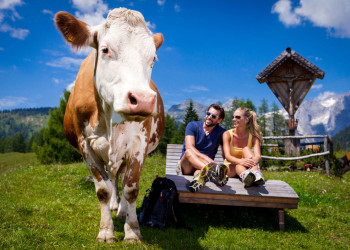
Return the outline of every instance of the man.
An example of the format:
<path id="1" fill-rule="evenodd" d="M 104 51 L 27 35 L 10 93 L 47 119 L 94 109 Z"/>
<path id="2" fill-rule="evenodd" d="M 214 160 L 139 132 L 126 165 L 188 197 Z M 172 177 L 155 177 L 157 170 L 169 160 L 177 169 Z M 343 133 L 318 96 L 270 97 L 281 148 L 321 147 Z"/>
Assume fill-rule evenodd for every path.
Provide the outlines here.
<path id="1" fill-rule="evenodd" d="M 225 129 L 218 125 L 224 119 L 225 115 L 224 109 L 219 104 L 211 104 L 207 110 L 204 122 L 196 121 L 191 122 L 186 126 L 185 139 L 183 146 L 182 154 L 179 163 L 182 169 L 183 174 L 187 175 L 191 174 L 195 175 L 193 181 L 190 183 L 189 188 L 191 192 L 196 192 L 208 182 L 214 176 L 220 186 L 224 186 L 227 182 L 228 178 L 226 175 L 228 170 L 227 166 L 222 164 L 218 165 L 214 160 L 219 145 L 222 145 L 222 136 L 225 131 Z"/>

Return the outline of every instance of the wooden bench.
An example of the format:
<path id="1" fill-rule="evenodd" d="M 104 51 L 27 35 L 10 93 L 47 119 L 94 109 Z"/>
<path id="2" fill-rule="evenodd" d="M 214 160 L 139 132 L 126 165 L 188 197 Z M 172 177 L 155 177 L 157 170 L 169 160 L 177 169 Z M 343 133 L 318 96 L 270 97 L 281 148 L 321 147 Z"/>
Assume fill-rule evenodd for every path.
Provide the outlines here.
<path id="1" fill-rule="evenodd" d="M 284 230 L 284 208 L 297 209 L 299 198 L 295 191 L 284 181 L 276 180 L 266 180 L 265 185 L 257 186 L 253 186 L 245 189 L 242 183 L 238 178 L 230 178 L 227 184 L 223 187 L 217 186 L 214 179 L 209 182 L 201 189 L 196 194 L 189 191 L 188 186 L 193 177 L 189 175 L 183 175 L 180 169 L 177 168 L 178 162 L 180 158 L 182 149 L 182 145 L 176 144 L 167 144 L 166 169 L 166 177 L 174 181 L 177 187 L 179 195 L 179 199 L 181 203 L 192 203 L 207 204 L 224 205 L 237 206 L 256 207 L 277 208 L 277 214 L 278 224 L 280 230 Z M 222 152 L 220 147 L 214 160 L 219 163 L 223 163 Z"/>

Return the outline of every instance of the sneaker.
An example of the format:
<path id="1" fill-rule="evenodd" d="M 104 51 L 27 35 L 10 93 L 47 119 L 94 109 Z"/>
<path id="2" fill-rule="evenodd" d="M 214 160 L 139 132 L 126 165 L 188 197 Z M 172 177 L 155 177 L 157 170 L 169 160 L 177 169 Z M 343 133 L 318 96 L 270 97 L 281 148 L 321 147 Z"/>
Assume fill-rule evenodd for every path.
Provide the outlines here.
<path id="1" fill-rule="evenodd" d="M 228 180 L 228 175 L 227 177 L 228 170 L 228 166 L 227 166 L 223 164 L 218 164 L 216 167 L 215 175 L 214 176 L 219 186 L 221 186 L 221 187 L 227 184 Z"/>
<path id="2" fill-rule="evenodd" d="M 215 172 L 215 167 L 217 166 L 213 163 L 210 163 L 206 165 L 201 169 L 200 173 L 197 174 L 190 183 L 189 186 L 190 191 L 192 192 L 196 192 L 205 185 L 206 182 L 210 181 L 210 180 L 213 176 Z"/>
<path id="3" fill-rule="evenodd" d="M 255 175 L 249 170 L 248 170 L 244 171 L 244 172 L 240 174 L 240 179 L 241 177 L 243 184 L 244 182 L 244 187 L 248 187 L 252 186 L 255 180 Z"/>
<path id="4" fill-rule="evenodd" d="M 254 184 L 257 185 L 264 185 L 265 183 L 264 177 L 263 176 L 261 172 L 259 171 L 255 171 L 253 174 L 255 175 L 255 179 Z"/>

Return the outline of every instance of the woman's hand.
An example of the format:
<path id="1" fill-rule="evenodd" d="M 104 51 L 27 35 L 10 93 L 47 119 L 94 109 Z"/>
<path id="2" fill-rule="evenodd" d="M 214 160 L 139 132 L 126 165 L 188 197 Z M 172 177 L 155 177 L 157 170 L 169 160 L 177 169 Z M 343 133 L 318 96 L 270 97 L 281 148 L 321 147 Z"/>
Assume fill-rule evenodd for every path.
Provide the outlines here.
<path id="1" fill-rule="evenodd" d="M 239 161 L 239 165 L 249 168 L 256 166 L 257 163 L 251 158 L 247 158 L 249 159 L 240 159 Z"/>

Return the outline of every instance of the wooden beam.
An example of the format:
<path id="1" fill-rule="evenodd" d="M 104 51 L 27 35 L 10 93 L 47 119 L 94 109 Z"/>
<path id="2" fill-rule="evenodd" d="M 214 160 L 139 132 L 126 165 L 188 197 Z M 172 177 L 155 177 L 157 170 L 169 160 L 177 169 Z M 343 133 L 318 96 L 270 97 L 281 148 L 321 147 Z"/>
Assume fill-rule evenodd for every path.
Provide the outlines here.
<path id="1" fill-rule="evenodd" d="M 280 160 L 299 160 L 313 157 L 318 156 L 327 156 L 327 158 L 330 153 L 330 151 L 324 151 L 326 152 L 312 154 L 303 156 L 293 157 L 280 157 L 266 156 L 262 155 L 261 158 L 265 159 Z"/>

